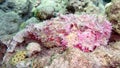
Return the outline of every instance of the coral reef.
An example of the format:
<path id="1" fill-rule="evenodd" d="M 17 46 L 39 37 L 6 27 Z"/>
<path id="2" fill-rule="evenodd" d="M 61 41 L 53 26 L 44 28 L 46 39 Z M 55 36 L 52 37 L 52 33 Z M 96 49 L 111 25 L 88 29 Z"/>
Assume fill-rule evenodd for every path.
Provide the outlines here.
<path id="1" fill-rule="evenodd" d="M 35 15 L 36 16 L 41 19 L 48 19 L 55 16 L 59 13 L 65 14 L 63 13 L 65 13 L 68 0 L 41 0 L 40 3 L 41 4 L 37 7 L 33 9 L 33 11 Z"/>
<path id="2" fill-rule="evenodd" d="M 50 65 L 46 66 L 46 68 L 64 68 L 62 67 L 67 68 L 79 68 L 77 67 L 84 68 L 119 68 L 120 66 L 120 62 L 119 64 L 120 59 L 119 55 L 120 56 L 119 52 L 120 50 L 120 49 L 117 48 L 120 48 L 119 43 L 118 41 L 117 43 L 115 43 L 106 47 L 101 46 L 97 48 L 94 52 L 90 53 L 86 53 L 82 52 L 77 49 L 73 48 L 70 48 L 67 50 L 62 54 L 56 55 L 56 56 L 53 60 Z M 112 47 L 114 46 L 115 48 Z"/>
<path id="3" fill-rule="evenodd" d="M 113 30 L 118 33 L 120 34 L 120 4 L 119 6 L 120 2 L 119 0 L 112 0 L 112 2 L 107 5 L 106 6 L 106 13 L 108 18 L 111 22 L 113 26 Z"/>
<path id="4" fill-rule="evenodd" d="M 118 0 L 0 0 L 0 68 L 120 68 L 120 26 L 119 22 L 120 14 L 119 8 L 120 10 L 120 1 Z M 108 19 L 107 21 L 106 17 L 107 15 Z M 105 13 L 106 10 L 106 15 Z"/>
<path id="5" fill-rule="evenodd" d="M 28 0 L 9 0 L 7 1 L 12 4 L 9 4 L 9 7 L 13 7 L 13 10 L 18 13 L 21 14 L 27 13 L 28 11 L 28 6 L 29 4 Z M 15 5 L 12 5 L 13 4 Z"/>
<path id="6" fill-rule="evenodd" d="M 67 50 L 62 54 L 56 55 L 56 56 L 53 60 L 50 65 L 46 66 L 46 68 L 64 68 L 62 67 L 67 68 L 79 68 L 77 67 L 84 68 L 92 68 L 92 65 L 88 59 L 85 58 L 87 58 L 83 52 L 79 51 L 79 49 L 71 48 L 70 48 Z M 58 61 L 58 59 L 59 59 L 59 60 Z"/>
<path id="7" fill-rule="evenodd" d="M 25 59 L 27 60 L 21 61 L 18 63 L 17 62 L 16 68 L 30 68 L 30 64 L 32 63 L 30 59 Z"/>
<path id="8" fill-rule="evenodd" d="M 46 51 L 48 50 L 44 50 L 44 52 L 46 55 L 43 55 L 41 54 L 33 59 L 34 58 L 29 58 L 33 60 L 31 61 L 26 62 L 26 63 L 22 61 L 18 63 L 22 63 L 23 65 L 21 66 L 25 66 L 24 65 L 23 63 L 28 64 L 31 66 L 29 67 L 36 68 L 42 68 L 40 67 L 47 68 L 64 68 L 62 67 L 67 68 L 77 68 L 79 67 L 84 68 L 82 67 L 87 68 L 119 68 L 120 66 L 120 62 L 119 64 L 120 59 L 119 55 L 120 57 L 119 51 L 120 53 L 120 45 L 119 47 L 120 42 L 115 42 L 117 43 L 109 43 L 111 44 L 106 47 L 102 46 L 101 46 L 97 48 L 97 49 L 92 52 L 88 53 L 85 53 L 81 51 L 78 49 L 71 47 L 70 47 L 62 53 L 56 54 L 49 56 L 48 57 L 49 53 L 48 55 L 49 52 L 45 52 Z M 52 50 L 55 48 L 50 49 Z M 18 68 L 21 67 L 20 65 Z"/>
<path id="9" fill-rule="evenodd" d="M 104 13 L 104 7 L 102 3 L 102 0 L 97 1 L 99 0 L 71 0 L 68 2 L 68 6 L 73 6 L 74 10 L 75 8 L 75 13 L 77 13 L 78 14 L 83 12 L 88 13 Z"/>
<path id="10" fill-rule="evenodd" d="M 22 21 L 20 17 L 17 13 L 13 12 L 7 12 L 9 13 L 4 13 L 0 15 L 0 38 L 5 35 L 9 35 L 14 33 L 18 31 L 19 30 L 19 26 Z"/>
<path id="11" fill-rule="evenodd" d="M 36 57 L 38 58 L 34 59 L 31 65 L 32 68 L 41 68 L 45 66 L 46 64 L 47 66 L 48 61 L 48 57 L 45 57 L 41 59 L 41 57 Z"/>
<path id="12" fill-rule="evenodd" d="M 14 65 L 15 65 L 19 62 L 25 60 L 27 52 L 25 51 L 19 51 L 11 58 L 10 63 Z"/>
<path id="13" fill-rule="evenodd" d="M 13 1 L 15 0 L 0 0 L 1 1 L 3 1 L 3 4 L 0 4 L 0 9 L 1 9 L 6 12 L 14 11 L 15 12 L 21 15 L 25 14 L 29 12 L 28 9 L 29 11 L 29 0 L 19 0 L 21 1 L 17 0 Z M 5 2 L 4 3 L 4 1 L 5 1 Z"/>
<path id="14" fill-rule="evenodd" d="M 25 29 L 16 34 L 13 38 L 13 39 L 8 47 L 8 52 L 12 52 L 19 42 L 20 43 L 21 43 L 26 40 L 24 39 L 30 40 L 28 39 L 38 41 L 40 44 L 46 47 L 51 47 L 58 46 L 71 47 L 76 47 L 85 52 L 89 52 L 93 51 L 96 47 L 103 45 L 107 45 L 107 43 L 109 39 L 111 32 L 111 25 L 104 17 L 96 15 L 95 14 L 91 15 L 86 14 L 78 15 L 68 14 L 70 15 L 60 15 L 59 17 L 48 20 L 38 24 L 30 25 Z"/>
<path id="15" fill-rule="evenodd" d="M 39 3 L 36 8 L 35 6 L 33 9 L 34 15 L 38 17 L 40 19 L 48 19 L 52 17 L 57 16 L 59 14 L 74 13 L 81 14 L 82 12 L 89 13 L 102 13 L 100 14 L 104 13 L 105 9 L 104 11 L 104 5 L 102 4 L 102 0 L 98 1 L 92 0 L 93 1 L 89 0 L 68 0 L 70 1 L 66 0 L 58 0 L 60 1 L 56 0 L 51 0 L 53 1 L 49 0 L 51 1 L 46 0 L 42 0 L 40 1 L 38 0 Z"/>
<path id="16" fill-rule="evenodd" d="M 56 56 L 53 60 L 53 62 L 52 60 L 50 65 L 43 66 L 46 68 L 70 68 L 69 65 L 69 61 L 66 61 L 62 56 L 58 55 L 56 55 Z M 58 61 L 58 59 L 59 59 L 59 60 Z"/>
<path id="17" fill-rule="evenodd" d="M 25 28 L 26 26 L 30 24 L 39 23 L 40 22 L 37 18 L 33 17 L 30 18 L 24 22 L 20 25 L 20 30 Z"/>
<path id="18" fill-rule="evenodd" d="M 16 1 L 12 0 L 3 0 L 6 1 L 1 4 L 0 5 L 0 9 L 4 11 L 5 12 L 12 12 L 10 11 L 14 12 L 13 11 L 18 14 L 19 14 L 20 18 L 21 16 L 23 20 L 29 19 L 28 18 L 32 15 L 31 10 L 33 8 L 29 7 L 31 6 L 31 2 L 30 4 L 29 0 L 14 0 Z"/>

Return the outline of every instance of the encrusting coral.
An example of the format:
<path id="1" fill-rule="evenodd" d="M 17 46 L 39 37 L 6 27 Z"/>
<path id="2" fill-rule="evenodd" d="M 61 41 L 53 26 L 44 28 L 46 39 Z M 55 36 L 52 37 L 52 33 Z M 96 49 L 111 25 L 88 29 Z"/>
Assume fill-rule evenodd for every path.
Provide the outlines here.
<path id="1" fill-rule="evenodd" d="M 8 52 L 12 52 L 17 45 L 18 44 L 24 42 L 22 41 L 31 40 L 38 41 L 41 45 L 46 47 L 47 46 L 51 45 L 51 47 L 56 46 L 70 47 L 74 47 L 78 48 L 83 51 L 85 52 L 89 52 L 93 51 L 96 47 L 103 45 L 107 45 L 107 43 L 109 39 L 111 32 L 112 26 L 111 28 L 111 23 L 105 19 L 105 17 L 99 15 L 91 14 L 85 14 L 79 15 L 70 14 L 66 15 L 61 15 L 56 18 L 51 19 L 38 24 L 35 24 L 27 26 L 26 29 L 23 30 L 17 33 L 13 38 L 13 39 L 10 44 L 8 50 Z"/>
<path id="2" fill-rule="evenodd" d="M 27 52 L 25 51 L 19 51 L 11 58 L 10 63 L 14 65 L 15 65 L 19 62 L 25 60 Z"/>

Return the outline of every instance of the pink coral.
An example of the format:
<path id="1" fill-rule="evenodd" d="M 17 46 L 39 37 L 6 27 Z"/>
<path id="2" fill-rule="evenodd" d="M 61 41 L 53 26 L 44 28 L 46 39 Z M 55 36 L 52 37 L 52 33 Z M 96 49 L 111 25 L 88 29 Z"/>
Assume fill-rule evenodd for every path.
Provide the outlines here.
<path id="1" fill-rule="evenodd" d="M 19 43 L 23 42 L 26 39 L 37 41 L 41 44 L 45 46 L 53 45 L 58 46 L 72 47 L 76 47 L 85 52 L 90 52 L 94 50 L 97 47 L 101 45 L 107 45 L 107 43 L 109 39 L 111 32 L 112 27 L 111 26 L 110 22 L 105 19 L 105 17 L 99 15 L 91 14 L 87 14 L 77 15 L 69 14 L 67 15 L 61 15 L 55 18 L 53 18 L 50 20 L 45 21 L 41 23 L 37 24 L 30 25 L 25 29 L 14 36 L 13 40 L 11 45 L 13 48 L 12 51 L 14 48 L 16 46 L 12 46 L 12 45 L 14 41 L 18 42 Z M 19 39 L 21 39 L 22 38 L 21 42 Z"/>

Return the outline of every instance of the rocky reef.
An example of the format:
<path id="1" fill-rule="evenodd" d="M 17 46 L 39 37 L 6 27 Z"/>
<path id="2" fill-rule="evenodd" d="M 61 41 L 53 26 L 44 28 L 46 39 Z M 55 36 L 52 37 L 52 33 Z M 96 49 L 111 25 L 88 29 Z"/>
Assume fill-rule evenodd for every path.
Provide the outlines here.
<path id="1" fill-rule="evenodd" d="M 0 68 L 120 68 L 120 45 L 119 14 L 119 0 L 0 0 Z"/>
<path id="2" fill-rule="evenodd" d="M 119 42 L 118 43 L 116 43 L 111 46 L 110 44 L 108 47 L 103 47 L 103 46 L 98 47 L 94 52 L 91 53 L 84 53 L 80 51 L 78 49 L 75 49 L 75 48 L 70 48 L 67 50 L 63 54 L 59 54 L 59 55 L 54 55 L 54 58 L 52 59 L 52 62 L 51 65 L 45 66 L 49 68 L 63 68 L 64 67 L 64 68 L 77 68 L 80 67 L 80 68 L 119 68 L 120 67 L 120 62 L 119 61 L 120 61 L 120 58 L 119 58 L 120 54 L 118 53 L 119 51 L 120 46 L 119 46 Z M 114 45 L 115 48 L 113 48 L 113 45 Z M 115 49 L 117 47 L 117 49 Z M 114 49 L 115 49 L 115 52 Z M 118 46 L 118 47 L 117 47 Z M 113 53 L 114 52 L 114 53 Z"/>
<path id="3" fill-rule="evenodd" d="M 21 24 L 22 20 L 18 14 L 14 12 L 8 12 L 6 13 L 2 11 L 1 15 L 0 16 L 0 39 L 5 41 L 5 40 L 7 41 L 9 41 L 5 39 L 7 38 L 6 37 L 9 39 L 13 37 L 10 37 L 16 32 L 18 31 L 20 26 L 19 25 Z"/>
<path id="4" fill-rule="evenodd" d="M 120 6 L 119 3 L 120 5 L 120 1 L 118 0 L 112 0 L 112 2 L 110 2 L 110 3 L 106 5 L 106 13 L 108 17 L 108 18 L 111 22 L 113 25 L 113 30 L 118 33 L 120 34 L 120 21 L 119 16 L 120 18 L 120 8 L 119 10 Z"/>
<path id="5" fill-rule="evenodd" d="M 59 13 L 65 14 L 66 10 L 66 8 L 68 0 L 41 0 L 40 2 L 40 6 L 39 4 L 36 8 L 33 9 L 34 14 L 39 18 L 42 19 L 48 19 L 55 16 Z"/>
<path id="6" fill-rule="evenodd" d="M 75 13 L 80 14 L 84 12 L 87 13 L 99 13 L 104 14 L 105 8 L 104 10 L 104 5 L 102 4 L 102 0 L 98 1 L 94 0 L 90 1 L 92 0 L 58 0 L 60 1 L 56 0 L 48 0 L 50 1 L 45 0 L 41 0 L 41 2 L 40 0 L 38 4 L 36 8 L 35 6 L 32 11 L 33 11 L 35 16 L 36 16 L 40 19 L 42 20 L 46 19 L 50 19 L 51 17 L 55 17 L 60 14 Z"/>
<path id="7" fill-rule="evenodd" d="M 15 64 L 21 66 L 21 62 L 26 62 L 27 59 L 34 60 L 29 58 L 32 57 L 34 57 L 37 52 L 37 55 L 41 56 L 41 58 L 43 58 L 45 57 L 42 57 L 41 52 L 42 52 L 47 49 L 48 50 L 47 53 L 49 53 L 47 56 L 48 57 L 52 56 L 52 54 L 60 54 L 61 52 L 66 53 L 66 51 L 70 49 L 71 51 L 71 48 L 74 49 L 85 52 L 91 52 L 95 50 L 96 48 L 97 47 L 103 45 L 107 45 L 108 41 L 109 37 L 110 39 L 111 32 L 112 26 L 111 28 L 111 23 L 105 19 L 104 18 L 104 17 L 100 15 L 90 14 L 75 15 L 71 14 L 66 14 L 68 15 L 61 15 L 55 18 L 50 19 L 52 20 L 47 20 L 38 24 L 29 25 L 24 29 L 16 34 L 10 42 L 7 50 L 8 54 L 12 52 L 16 53 L 11 60 L 12 60 L 11 63 L 14 67 Z M 52 50 L 50 49 L 55 49 L 53 48 L 58 48 L 57 52 L 50 53 L 48 52 Z M 47 57 L 47 62 L 42 65 L 43 66 L 49 64 L 48 59 Z M 26 55 L 22 52 L 21 54 L 21 50 L 24 51 L 24 50 L 26 51 Z M 35 62 L 34 63 L 33 67 L 35 67 L 38 65 L 34 65 L 38 63 Z M 50 61 L 53 61 L 52 58 Z M 69 62 L 67 60 L 67 62 L 65 64 Z M 41 64 L 44 62 L 40 62 Z M 71 62 L 72 64 L 75 62 Z M 75 63 L 77 60 L 76 58 Z M 27 58 L 24 57 L 27 56 Z M 42 55 L 45 56 L 44 54 Z M 87 61 L 86 58 L 85 60 Z M 26 46 L 27 45 L 29 46 Z M 10 63 L 10 60 L 9 61 Z"/>
<path id="8" fill-rule="evenodd" d="M 79 14 L 83 12 L 88 13 L 102 13 L 100 14 L 104 13 L 105 10 L 102 2 L 104 2 L 102 0 L 96 1 L 98 0 L 71 0 L 68 2 L 68 6 L 73 7 L 75 9 L 75 13 Z"/>

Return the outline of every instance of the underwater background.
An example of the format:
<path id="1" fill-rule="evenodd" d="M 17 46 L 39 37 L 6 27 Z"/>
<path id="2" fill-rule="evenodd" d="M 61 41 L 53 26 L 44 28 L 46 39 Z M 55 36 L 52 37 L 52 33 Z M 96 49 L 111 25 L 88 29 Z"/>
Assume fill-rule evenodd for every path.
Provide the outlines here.
<path id="1" fill-rule="evenodd" d="M 120 0 L 0 0 L 0 68 L 120 68 Z"/>

